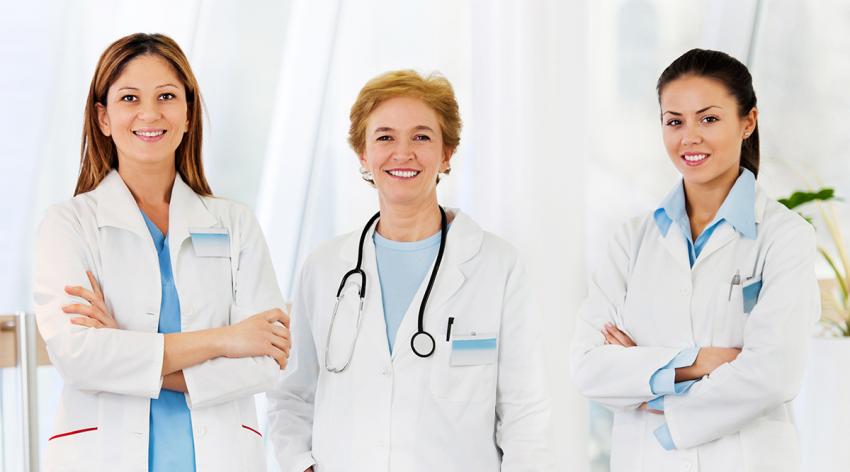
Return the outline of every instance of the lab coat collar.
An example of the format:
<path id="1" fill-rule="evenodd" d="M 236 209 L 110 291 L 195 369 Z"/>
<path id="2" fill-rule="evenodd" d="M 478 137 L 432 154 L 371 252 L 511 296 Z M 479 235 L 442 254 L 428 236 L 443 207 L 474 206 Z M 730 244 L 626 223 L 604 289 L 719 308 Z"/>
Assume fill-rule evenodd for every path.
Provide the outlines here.
<path id="1" fill-rule="evenodd" d="M 455 208 L 445 208 L 447 215 L 451 221 L 451 227 L 448 232 L 444 256 L 442 263 L 443 267 L 450 265 L 460 265 L 473 257 L 479 252 L 483 239 L 483 230 L 470 218 L 466 214 Z M 350 233 L 340 248 L 340 258 L 353 264 L 356 262 L 360 237 L 362 232 L 363 229 Z M 374 224 L 367 234 L 364 243 L 366 245 L 374 245 L 372 236 L 378 224 Z M 364 250 L 364 258 L 367 256 Z M 374 248 L 371 253 L 374 254 Z"/>
<path id="2" fill-rule="evenodd" d="M 142 237 L 149 237 L 149 232 L 136 202 L 117 170 L 113 169 L 107 175 L 91 193 L 96 202 L 96 216 L 98 228 L 109 227 L 114 227 L 134 232 Z"/>
<path id="3" fill-rule="evenodd" d="M 768 198 L 757 182 L 751 180 L 754 194 L 750 199 L 754 199 L 752 217 L 753 229 L 749 231 L 752 237 L 739 230 L 732 224 L 720 225 L 714 232 L 694 264 L 694 269 L 712 254 L 736 239 L 755 239 L 758 234 L 758 228 L 763 220 Z M 654 212 L 653 216 L 661 238 L 674 260 L 684 267 L 690 269 L 690 263 L 688 259 L 687 239 L 689 235 L 683 234 L 683 230 L 678 224 L 674 225 L 662 205 Z M 667 202 L 676 195 L 677 189 L 675 188 L 664 201 Z M 743 172 L 750 173 L 745 168 Z M 681 189 L 681 182 L 677 187 Z"/>
<path id="4" fill-rule="evenodd" d="M 755 239 L 757 235 L 756 216 L 757 209 L 755 177 L 752 172 L 745 168 L 741 168 L 741 172 L 717 212 L 713 221 L 708 224 L 706 228 L 711 227 L 719 221 L 723 220 L 730 225 L 746 239 Z M 665 198 L 652 215 L 661 234 L 666 237 L 670 227 L 674 222 L 678 224 L 682 232 L 689 237 L 690 227 L 686 210 L 683 183 L 681 180 Z"/>
<path id="5" fill-rule="evenodd" d="M 103 180 L 92 193 L 97 203 L 96 215 L 98 227 L 112 226 L 133 232 L 147 239 L 150 235 L 138 206 L 128 188 L 117 171 L 113 169 Z M 177 174 L 173 185 L 169 211 L 169 243 L 172 248 L 178 248 L 182 241 L 189 237 L 189 228 L 214 226 L 217 222 L 216 218 L 210 213 L 203 201 Z"/>

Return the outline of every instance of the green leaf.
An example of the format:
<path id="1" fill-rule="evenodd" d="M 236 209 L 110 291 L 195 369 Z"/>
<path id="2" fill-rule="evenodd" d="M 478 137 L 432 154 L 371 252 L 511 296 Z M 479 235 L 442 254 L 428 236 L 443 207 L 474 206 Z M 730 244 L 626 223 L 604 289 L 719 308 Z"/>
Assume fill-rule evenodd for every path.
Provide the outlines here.
<path id="1" fill-rule="evenodd" d="M 788 208 L 792 209 L 804 204 L 814 201 L 827 201 L 837 199 L 834 194 L 834 188 L 823 188 L 816 192 L 804 192 L 798 191 L 793 193 L 790 197 L 777 200 L 782 204 Z"/>

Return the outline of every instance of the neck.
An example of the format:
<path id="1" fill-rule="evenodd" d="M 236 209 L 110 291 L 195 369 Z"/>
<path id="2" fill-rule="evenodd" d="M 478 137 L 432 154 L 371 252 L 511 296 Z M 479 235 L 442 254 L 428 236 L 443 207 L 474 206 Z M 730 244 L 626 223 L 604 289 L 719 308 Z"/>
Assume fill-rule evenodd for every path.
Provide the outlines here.
<path id="1" fill-rule="evenodd" d="M 738 177 L 739 173 L 736 167 L 735 171 L 719 176 L 710 182 L 702 183 L 694 183 L 684 182 L 685 200 L 687 213 L 692 227 L 704 227 L 714 218 L 723 202 L 726 198 Z"/>
<path id="2" fill-rule="evenodd" d="M 423 240 L 433 235 L 441 229 L 441 215 L 436 198 L 425 203 L 410 205 L 389 205 L 381 202 L 380 206 L 381 216 L 376 231 L 383 237 L 393 241 L 410 242 Z"/>
<path id="3" fill-rule="evenodd" d="M 125 160 L 119 162 L 118 172 L 127 186 L 136 202 L 141 207 L 156 207 L 169 204 L 172 190 L 176 175 L 176 169 L 171 160 L 170 165 L 141 165 Z"/>

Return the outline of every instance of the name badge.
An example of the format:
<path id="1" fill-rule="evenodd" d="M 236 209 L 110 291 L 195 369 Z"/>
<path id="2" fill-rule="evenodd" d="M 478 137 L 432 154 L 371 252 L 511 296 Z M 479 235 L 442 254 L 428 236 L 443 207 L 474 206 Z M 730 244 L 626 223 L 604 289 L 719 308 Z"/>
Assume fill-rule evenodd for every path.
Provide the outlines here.
<path id="1" fill-rule="evenodd" d="M 462 366 L 492 364 L 498 361 L 498 340 L 495 336 L 481 335 L 473 335 L 469 336 L 456 336 L 452 338 L 450 362 L 451 366 Z"/>
<path id="2" fill-rule="evenodd" d="M 195 254 L 198 257 L 230 257 L 230 239 L 227 228 L 195 228 L 189 230 Z"/>

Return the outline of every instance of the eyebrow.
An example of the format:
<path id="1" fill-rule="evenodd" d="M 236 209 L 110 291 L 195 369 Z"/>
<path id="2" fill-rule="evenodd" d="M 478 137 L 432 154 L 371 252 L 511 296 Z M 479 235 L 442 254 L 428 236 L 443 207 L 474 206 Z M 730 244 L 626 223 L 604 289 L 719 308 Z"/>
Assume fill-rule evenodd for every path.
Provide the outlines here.
<path id="1" fill-rule="evenodd" d="M 722 109 L 722 107 L 715 105 L 711 105 L 696 111 L 696 115 L 704 112 L 710 109 L 711 108 L 718 108 Z M 671 114 L 676 116 L 680 116 L 683 114 L 678 112 L 672 111 L 666 111 L 662 113 L 662 117 L 665 114 Z"/>
<path id="2" fill-rule="evenodd" d="M 383 132 L 396 131 L 392 127 L 382 126 L 375 129 L 372 133 L 378 133 Z M 424 125 L 419 125 L 413 128 L 414 131 L 429 131 L 433 132 L 434 131 L 431 127 Z"/>
<path id="3" fill-rule="evenodd" d="M 139 89 L 135 87 L 125 86 L 127 87 L 122 87 L 118 89 L 118 91 L 127 90 L 134 91 L 138 91 Z M 178 88 L 176 85 L 169 83 L 165 84 L 159 85 L 155 88 L 160 88 L 169 87 Z"/>

